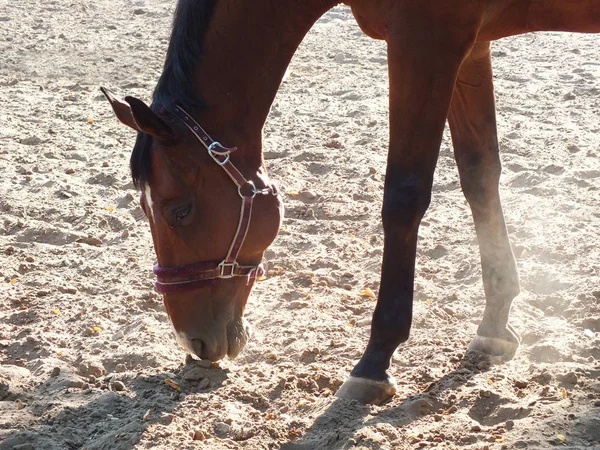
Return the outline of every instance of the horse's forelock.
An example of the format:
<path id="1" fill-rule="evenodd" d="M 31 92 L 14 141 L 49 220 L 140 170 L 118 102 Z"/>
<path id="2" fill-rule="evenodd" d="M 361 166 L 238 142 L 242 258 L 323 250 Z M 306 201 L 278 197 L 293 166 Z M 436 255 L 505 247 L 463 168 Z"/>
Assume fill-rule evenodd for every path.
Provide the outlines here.
<path id="1" fill-rule="evenodd" d="M 136 188 L 141 189 L 150 177 L 151 173 L 151 158 L 150 158 L 152 142 L 152 136 L 143 132 L 139 132 L 130 158 L 130 169 L 133 182 Z"/>

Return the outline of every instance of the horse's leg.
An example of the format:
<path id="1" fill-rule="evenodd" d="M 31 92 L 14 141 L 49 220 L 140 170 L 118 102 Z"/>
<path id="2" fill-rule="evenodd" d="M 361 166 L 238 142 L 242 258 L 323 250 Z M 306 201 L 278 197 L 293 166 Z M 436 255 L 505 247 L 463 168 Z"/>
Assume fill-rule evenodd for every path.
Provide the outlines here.
<path id="1" fill-rule="evenodd" d="M 447 114 L 460 64 L 472 46 L 482 12 L 477 10 L 461 14 L 455 8 L 441 7 L 447 11 L 434 18 L 438 11 L 436 7 L 408 5 L 404 2 L 394 2 L 395 8 L 412 8 L 412 11 L 394 11 L 401 20 L 387 24 L 388 59 L 390 82 L 390 141 L 382 213 L 384 233 L 384 249 L 380 291 L 372 322 L 371 335 L 365 352 L 347 380 L 337 393 L 338 397 L 354 399 L 367 403 L 380 403 L 395 394 L 395 382 L 387 373 L 392 355 L 398 345 L 408 339 L 411 325 L 415 262 L 418 228 L 430 201 L 433 176 Z"/>
<path id="2" fill-rule="evenodd" d="M 509 312 L 513 298 L 519 293 L 519 283 L 515 260 L 509 242 L 498 190 L 501 168 L 498 149 L 491 58 L 489 43 L 478 43 L 461 66 L 448 117 L 462 189 L 471 209 L 479 243 L 486 303 L 483 319 L 469 348 L 489 355 L 495 359 L 511 359 L 519 344 L 519 338 L 508 322 Z"/>

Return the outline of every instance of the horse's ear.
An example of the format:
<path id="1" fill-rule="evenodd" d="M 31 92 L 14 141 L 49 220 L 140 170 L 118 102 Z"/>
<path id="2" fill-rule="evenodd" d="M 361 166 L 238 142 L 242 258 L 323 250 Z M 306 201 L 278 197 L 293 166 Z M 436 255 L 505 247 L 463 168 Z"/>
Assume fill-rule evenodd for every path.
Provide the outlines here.
<path id="1" fill-rule="evenodd" d="M 137 131 L 141 131 L 134 118 L 132 112 L 130 105 L 124 101 L 118 98 L 111 92 L 107 88 L 101 87 L 100 89 L 110 103 L 118 119 L 124 124 L 132 128 Z"/>
<path id="2" fill-rule="evenodd" d="M 174 134 L 170 126 L 163 120 L 142 101 L 134 97 L 129 96 L 124 99 L 130 106 L 131 113 L 138 128 L 141 131 L 154 136 L 161 140 L 165 140 L 165 141 L 173 139 Z"/>
<path id="3" fill-rule="evenodd" d="M 137 131 L 143 132 L 154 136 L 162 140 L 169 140 L 173 138 L 173 133 L 170 127 L 142 101 L 134 97 L 129 96 L 122 100 L 118 98 L 107 89 L 101 87 L 101 90 L 110 103 L 117 117 L 121 122 Z"/>

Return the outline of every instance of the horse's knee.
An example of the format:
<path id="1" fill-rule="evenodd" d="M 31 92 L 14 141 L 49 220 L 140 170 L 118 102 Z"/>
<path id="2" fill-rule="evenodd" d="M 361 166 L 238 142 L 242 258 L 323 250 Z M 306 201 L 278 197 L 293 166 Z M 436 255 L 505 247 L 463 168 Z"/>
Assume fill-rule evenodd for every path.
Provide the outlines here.
<path id="1" fill-rule="evenodd" d="M 390 230 L 398 227 L 411 229 L 418 226 L 430 203 L 431 199 L 431 184 L 413 175 L 394 177 L 390 175 L 386 181 L 382 211 L 382 220 L 385 231 Z"/>

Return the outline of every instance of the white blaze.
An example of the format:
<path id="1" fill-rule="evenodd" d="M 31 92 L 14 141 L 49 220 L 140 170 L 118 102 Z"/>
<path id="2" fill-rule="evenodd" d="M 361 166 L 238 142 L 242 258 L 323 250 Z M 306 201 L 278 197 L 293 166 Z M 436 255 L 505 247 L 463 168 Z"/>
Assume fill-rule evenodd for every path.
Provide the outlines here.
<path id="1" fill-rule="evenodd" d="M 153 222 L 154 222 L 153 201 L 152 202 L 151 192 L 150 188 L 148 184 L 145 184 L 144 188 L 144 192 L 147 205 Z"/>

